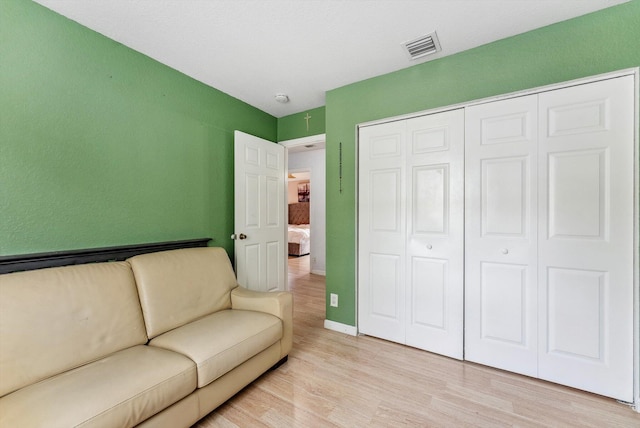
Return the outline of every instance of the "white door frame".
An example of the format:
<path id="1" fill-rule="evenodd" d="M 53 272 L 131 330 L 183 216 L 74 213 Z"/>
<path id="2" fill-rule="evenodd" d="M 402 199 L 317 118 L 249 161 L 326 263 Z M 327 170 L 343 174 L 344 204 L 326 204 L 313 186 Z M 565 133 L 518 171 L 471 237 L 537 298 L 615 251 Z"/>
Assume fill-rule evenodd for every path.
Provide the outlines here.
<path id="1" fill-rule="evenodd" d="M 288 148 L 308 145 L 322 143 L 326 143 L 326 134 L 322 133 L 324 134 L 319 134 L 310 136 L 293 139 L 281 141 L 277 143 Z"/>
<path id="2" fill-rule="evenodd" d="M 633 75 L 635 80 L 634 98 L 635 102 L 634 147 L 634 230 L 633 283 L 634 305 L 633 316 L 634 330 L 633 334 L 634 350 L 633 362 L 634 366 L 634 400 L 632 404 L 635 411 L 640 413 L 640 270 L 639 266 L 640 260 L 640 217 L 640 211 L 639 207 L 640 201 L 640 137 L 639 133 L 640 121 L 638 113 L 640 112 L 640 67 L 631 68 L 539 87 L 461 103 L 378 120 L 360 123 L 355 126 L 356 172 L 357 177 L 359 161 L 358 154 L 358 128 L 369 126 L 431 114 L 511 98 L 534 94 L 629 75 Z M 356 276 L 356 306 L 355 310 L 356 316 L 356 331 L 358 318 L 358 303 L 357 299 L 359 284 Z M 358 256 L 358 216 L 356 208 L 356 238 L 356 261 Z M 358 196 L 357 179 L 356 177 L 356 203 Z"/>

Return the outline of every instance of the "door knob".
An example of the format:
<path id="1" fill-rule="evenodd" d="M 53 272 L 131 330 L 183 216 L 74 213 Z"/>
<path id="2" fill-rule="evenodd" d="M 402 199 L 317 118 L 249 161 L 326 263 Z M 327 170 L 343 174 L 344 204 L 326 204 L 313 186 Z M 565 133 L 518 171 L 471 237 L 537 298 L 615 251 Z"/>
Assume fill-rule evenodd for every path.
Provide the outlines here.
<path id="1" fill-rule="evenodd" d="M 427 244 L 426 247 L 427 249 L 431 250 L 433 248 L 431 244 Z"/>
<path id="2" fill-rule="evenodd" d="M 506 255 L 509 252 L 507 248 L 503 248 L 501 251 L 501 253 Z"/>
<path id="3" fill-rule="evenodd" d="M 234 240 L 238 239 L 243 240 L 247 238 L 247 236 L 245 234 L 241 233 L 239 235 L 237 234 L 233 234 L 231 235 L 231 239 Z"/>
<path id="4" fill-rule="evenodd" d="M 241 233 L 239 235 L 239 239 L 242 240 L 246 239 L 248 237 L 245 234 Z"/>

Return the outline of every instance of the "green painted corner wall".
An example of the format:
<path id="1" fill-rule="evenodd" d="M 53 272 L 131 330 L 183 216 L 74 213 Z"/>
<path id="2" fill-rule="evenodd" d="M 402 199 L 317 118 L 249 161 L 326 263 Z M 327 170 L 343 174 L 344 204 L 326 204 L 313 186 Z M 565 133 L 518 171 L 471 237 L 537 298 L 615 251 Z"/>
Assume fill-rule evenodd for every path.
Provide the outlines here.
<path id="1" fill-rule="evenodd" d="M 282 117 L 278 119 L 278 141 L 282 141 L 316 135 L 325 133 L 325 106 L 294 114 Z M 308 123 L 309 125 L 307 129 L 307 114 L 309 117 Z"/>
<path id="2" fill-rule="evenodd" d="M 213 244 L 232 252 L 233 204 L 233 131 L 237 129 L 273 141 L 277 139 L 277 119 L 272 116 L 182 74 L 28 0 L 1 0 L 0 8 L 0 255 L 4 255 L 206 237 L 214 238 Z"/>
<path id="3" fill-rule="evenodd" d="M 338 293 L 340 308 L 326 307 L 326 316 L 328 320 L 352 326 L 356 323 L 356 125 L 373 120 L 430 109 L 622 69 L 640 66 L 640 0 L 624 4 L 489 44 L 474 49 L 329 91 L 326 98 L 327 170 L 327 183 L 337 183 L 339 179 L 339 146 L 342 142 L 343 192 L 339 193 L 338 186 L 327 185 L 327 293 Z"/>

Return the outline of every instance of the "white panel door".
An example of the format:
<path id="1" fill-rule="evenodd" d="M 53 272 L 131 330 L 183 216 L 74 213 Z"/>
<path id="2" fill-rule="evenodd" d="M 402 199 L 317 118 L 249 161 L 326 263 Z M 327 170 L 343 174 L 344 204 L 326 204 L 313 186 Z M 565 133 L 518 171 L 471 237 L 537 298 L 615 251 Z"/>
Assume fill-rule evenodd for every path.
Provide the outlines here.
<path id="1" fill-rule="evenodd" d="M 358 265 L 359 332 L 460 359 L 463 355 L 463 203 L 464 111 L 458 110 L 361 128 L 359 134 Z"/>
<path id="2" fill-rule="evenodd" d="M 465 134 L 465 359 L 503 369 L 532 376 L 537 376 L 537 272 L 536 263 L 537 217 L 537 187 L 535 178 L 537 167 L 537 96 L 534 95 L 473 106 L 466 109 Z"/>
<path id="3" fill-rule="evenodd" d="M 234 161 L 235 167 L 234 178 L 235 212 L 234 216 L 235 262 L 236 273 L 239 284 L 252 290 L 265 291 L 286 290 L 287 254 L 285 203 L 285 176 L 284 147 L 279 145 L 239 131 L 234 132 Z"/>
<path id="4" fill-rule="evenodd" d="M 405 298 L 406 324 L 406 344 L 440 354 L 459 359 L 463 359 L 463 341 L 464 257 L 463 253 L 464 225 L 463 207 L 464 201 L 464 110 L 457 110 L 419 117 L 407 120 L 406 203 L 407 207 L 406 294 Z"/>
<path id="5" fill-rule="evenodd" d="M 362 333 L 401 343 L 405 343 L 405 257 L 406 236 L 405 205 L 406 185 L 405 181 L 406 167 L 406 125 L 404 120 L 374 126 L 361 128 L 359 132 L 359 148 L 358 251 L 358 330 Z"/>
<path id="6" fill-rule="evenodd" d="M 544 93 L 539 96 L 540 119 L 539 158 L 540 195 L 539 238 L 539 338 L 539 377 L 552 381 L 626 401 L 633 400 L 633 265 L 634 99 L 634 81 L 632 76 L 618 78 Z"/>

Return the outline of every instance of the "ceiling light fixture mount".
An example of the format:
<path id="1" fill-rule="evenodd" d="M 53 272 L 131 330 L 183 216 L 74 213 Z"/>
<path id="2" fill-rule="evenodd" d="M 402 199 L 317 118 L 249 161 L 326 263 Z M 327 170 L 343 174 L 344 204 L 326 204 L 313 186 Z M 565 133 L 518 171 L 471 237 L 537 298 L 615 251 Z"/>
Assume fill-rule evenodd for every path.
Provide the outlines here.
<path id="1" fill-rule="evenodd" d="M 275 100 L 280 103 L 287 103 L 289 102 L 289 98 L 288 95 L 280 93 L 279 93 L 275 95 Z"/>

